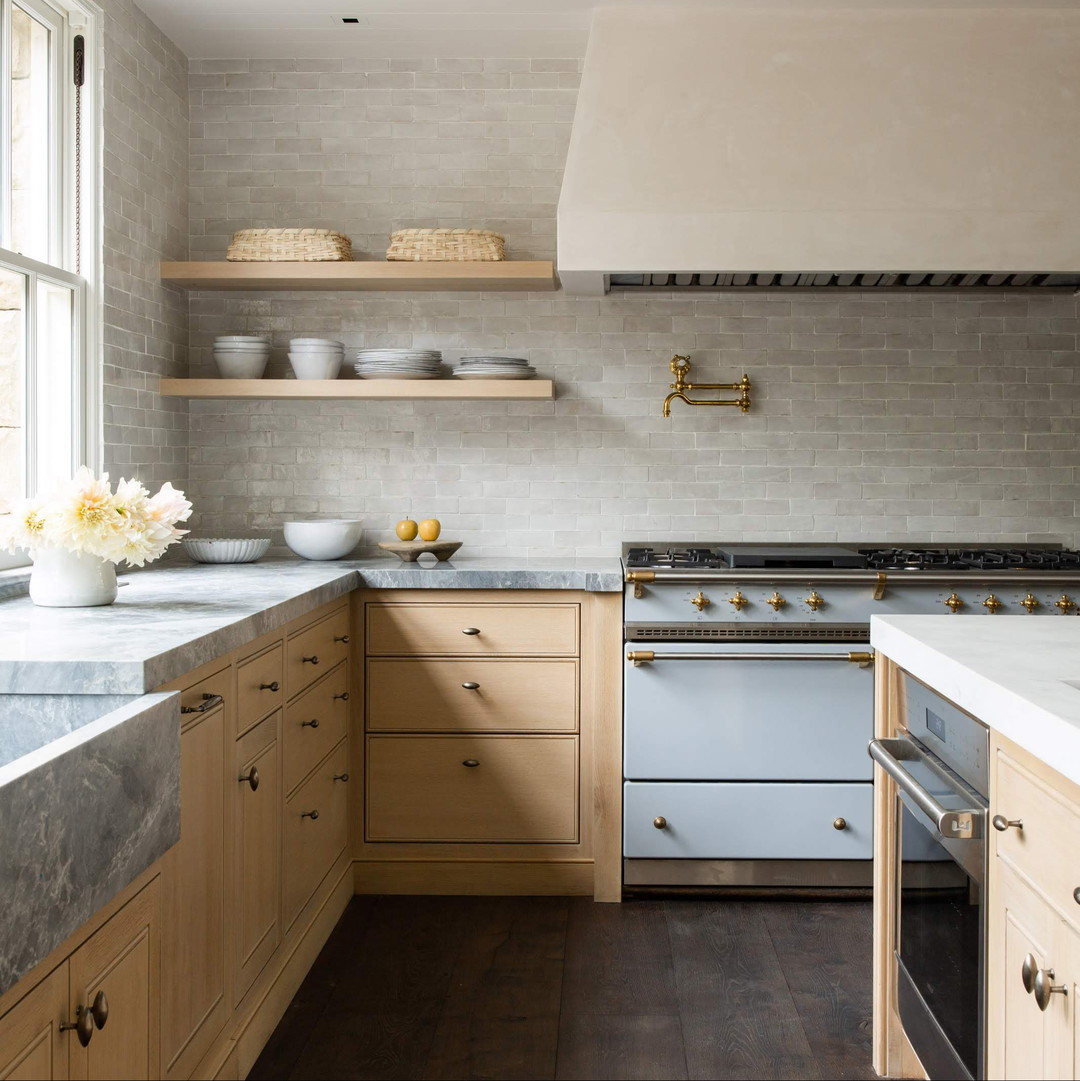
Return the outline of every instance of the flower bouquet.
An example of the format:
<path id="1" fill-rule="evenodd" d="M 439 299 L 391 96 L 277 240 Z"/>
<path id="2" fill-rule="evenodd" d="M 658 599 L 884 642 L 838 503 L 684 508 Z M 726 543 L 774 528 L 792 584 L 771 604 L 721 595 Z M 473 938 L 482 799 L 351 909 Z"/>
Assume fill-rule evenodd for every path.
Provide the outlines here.
<path id="1" fill-rule="evenodd" d="M 98 478 L 85 466 L 69 481 L 59 483 L 46 495 L 25 500 L 0 527 L 0 543 L 9 550 L 28 549 L 34 562 L 29 595 L 40 606 L 73 607 L 109 604 L 116 598 L 115 564 L 123 562 L 139 567 L 158 558 L 187 532 L 175 527 L 191 515 L 191 503 L 167 482 L 153 497 L 139 481 L 121 479 L 113 492 L 107 473 Z"/>

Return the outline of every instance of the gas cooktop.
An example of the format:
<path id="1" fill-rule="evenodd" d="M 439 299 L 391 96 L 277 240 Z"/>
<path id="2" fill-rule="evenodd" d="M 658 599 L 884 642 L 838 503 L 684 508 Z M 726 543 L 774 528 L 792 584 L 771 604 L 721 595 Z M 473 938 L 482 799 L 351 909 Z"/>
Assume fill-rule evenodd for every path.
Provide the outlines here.
<path id="1" fill-rule="evenodd" d="M 653 546 L 625 545 L 624 557 L 627 568 L 687 570 L 704 569 L 831 569 L 893 571 L 947 570 L 952 571 L 1080 571 L 1080 552 L 1052 546 L 1026 548 L 965 546 L 908 548 L 894 547 L 854 547 L 826 545 L 798 545 L 733 544 L 712 546 L 692 545 Z"/>

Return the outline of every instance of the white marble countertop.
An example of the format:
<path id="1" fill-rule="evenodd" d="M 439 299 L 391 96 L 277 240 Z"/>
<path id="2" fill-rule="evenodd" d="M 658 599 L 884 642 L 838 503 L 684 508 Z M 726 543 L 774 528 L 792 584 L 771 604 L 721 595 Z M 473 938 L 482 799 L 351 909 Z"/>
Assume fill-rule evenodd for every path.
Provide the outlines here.
<path id="1" fill-rule="evenodd" d="M 0 692 L 55 694 L 121 694 L 146 692 L 356 588 L 511 589 L 562 589 L 613 593 L 623 589 L 620 560 L 548 560 L 476 557 L 438 564 L 405 564 L 389 559 L 313 562 L 292 558 L 272 558 L 241 565 L 176 564 L 126 575 L 115 604 L 101 608 L 41 609 L 24 597 L 0 601 Z"/>
<path id="2" fill-rule="evenodd" d="M 871 618 L 872 646 L 948 699 L 1076 783 L 1080 783 L 1080 619 L 1050 616 L 932 616 L 904 615 Z"/>

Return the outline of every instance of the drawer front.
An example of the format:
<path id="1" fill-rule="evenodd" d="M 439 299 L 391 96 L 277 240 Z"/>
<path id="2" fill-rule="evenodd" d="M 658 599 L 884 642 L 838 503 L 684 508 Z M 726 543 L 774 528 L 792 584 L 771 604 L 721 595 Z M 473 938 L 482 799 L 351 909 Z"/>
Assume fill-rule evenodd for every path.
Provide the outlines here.
<path id="1" fill-rule="evenodd" d="M 1023 828 L 1010 827 L 1002 833 L 990 828 L 998 856 L 1035 884 L 1059 910 L 1075 924 L 1080 924 L 1080 910 L 1072 892 L 1080 887 L 1080 872 L 1072 855 L 1080 850 L 1080 808 L 1005 754 L 998 752 L 996 798 L 990 809 L 992 815 L 1000 814 L 1008 820 L 1022 820 Z"/>
<path id="2" fill-rule="evenodd" d="M 349 667 L 347 662 L 341 662 L 335 669 L 290 704 L 285 711 L 284 754 L 285 792 L 291 791 L 332 748 L 346 735 L 348 718 Z"/>
<path id="3" fill-rule="evenodd" d="M 624 854 L 631 858 L 755 859 L 872 859 L 872 784 L 828 784 L 628 782 L 624 786 Z M 847 828 L 834 829 L 834 820 L 844 818 Z M 657 817 L 666 820 L 663 829 L 653 825 Z"/>
<path id="4" fill-rule="evenodd" d="M 749 654 L 762 652 L 792 654 L 792 660 L 706 660 L 657 661 L 636 667 L 624 661 L 625 689 L 624 776 L 633 780 L 774 781 L 871 781 L 873 765 L 865 749 L 873 734 L 873 671 L 843 660 L 851 650 L 869 649 L 869 645 L 782 643 L 675 643 L 646 643 L 657 652 Z M 837 654 L 838 661 L 796 659 L 808 653 Z M 678 711 L 670 706 L 678 699 Z"/>
<path id="5" fill-rule="evenodd" d="M 576 737 L 481 736 L 371 736 L 368 741 L 367 829 L 369 841 L 452 842 L 576 842 L 578 837 L 578 743 Z"/>
<path id="6" fill-rule="evenodd" d="M 229 668 L 225 667 L 220 671 L 185 689 L 180 692 L 181 728 L 185 727 L 198 719 L 223 707 L 230 691 L 229 685 L 231 676 Z"/>
<path id="7" fill-rule="evenodd" d="M 320 677 L 342 660 L 348 658 L 350 650 L 349 611 L 347 606 L 312 626 L 289 638 L 286 647 L 286 679 L 289 698 L 293 697 Z"/>
<path id="8" fill-rule="evenodd" d="M 368 604 L 367 609 L 367 653 L 373 655 L 416 654 L 481 656 L 507 654 L 543 655 L 575 655 L 578 647 L 578 605 L 418 604 Z"/>
<path id="9" fill-rule="evenodd" d="M 347 742 L 343 741 L 319 766 L 311 776 L 286 803 L 285 826 L 285 872 L 284 903 L 286 928 L 290 925 L 316 890 L 347 845 L 348 829 L 348 765 Z"/>
<path id="10" fill-rule="evenodd" d="M 367 662 L 367 726 L 369 731 L 553 730 L 572 731 L 577 727 L 578 680 L 576 660 L 494 660 L 493 659 L 443 660 L 372 659 Z"/>
<path id="11" fill-rule="evenodd" d="M 237 669 L 237 732 L 244 732 L 284 702 L 283 648 L 279 643 L 271 648 L 242 663 Z"/>

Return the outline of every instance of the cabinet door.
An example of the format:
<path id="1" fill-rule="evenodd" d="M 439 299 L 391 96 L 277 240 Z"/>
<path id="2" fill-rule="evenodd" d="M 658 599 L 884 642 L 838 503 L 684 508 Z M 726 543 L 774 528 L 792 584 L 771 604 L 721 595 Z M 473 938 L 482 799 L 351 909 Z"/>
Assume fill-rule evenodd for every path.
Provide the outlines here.
<path id="1" fill-rule="evenodd" d="M 281 941 L 281 828 L 283 816 L 280 739 L 281 710 L 279 710 L 238 741 L 236 747 L 237 772 L 234 784 L 237 805 L 234 856 L 232 860 L 236 965 L 235 1001 L 239 1002 Z"/>
<path id="2" fill-rule="evenodd" d="M 159 1077 L 159 953 L 158 878 L 154 880 L 93 935 L 69 959 L 69 1010 L 73 1017 L 77 1006 L 88 1007 L 101 997 L 107 1004 L 107 1022 L 95 1030 L 86 1048 L 76 1038 L 68 1041 L 71 1078 L 89 1081 L 131 1081 Z"/>
<path id="3" fill-rule="evenodd" d="M 65 962 L 56 969 L 0 1018 L 0 1081 L 51 1081 L 68 1077 L 67 1039 L 75 1039 L 73 1032 L 61 1033 L 58 1026 L 68 1015 L 68 968 Z"/>
<path id="4" fill-rule="evenodd" d="M 162 940 L 164 981 L 162 987 L 162 1065 L 165 1078 L 188 1077 L 227 1020 L 225 933 L 227 838 L 226 788 L 232 751 L 231 732 L 223 703 L 203 713 L 183 714 L 181 734 L 181 840 L 166 856 L 163 863 Z M 182 693 L 181 705 L 193 710 L 216 700 L 203 698 L 204 694 L 228 696 L 229 668 Z"/>

